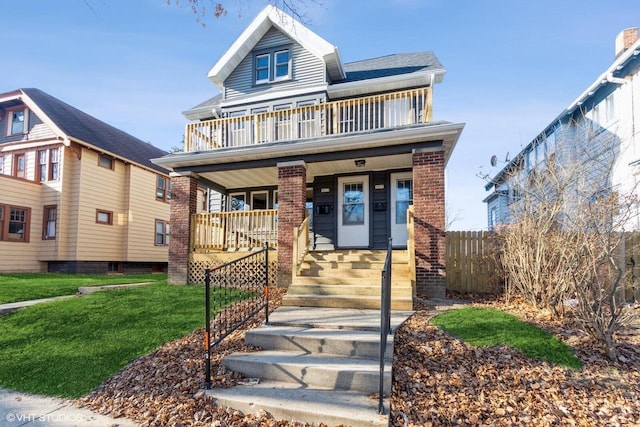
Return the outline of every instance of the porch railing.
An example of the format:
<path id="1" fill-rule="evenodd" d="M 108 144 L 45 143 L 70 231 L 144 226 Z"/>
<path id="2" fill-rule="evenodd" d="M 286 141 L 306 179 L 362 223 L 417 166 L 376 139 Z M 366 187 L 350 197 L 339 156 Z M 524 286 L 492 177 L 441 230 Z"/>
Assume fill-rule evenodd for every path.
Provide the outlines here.
<path id="1" fill-rule="evenodd" d="M 212 269 L 207 269 L 205 273 L 205 335 L 204 339 L 205 353 L 205 389 L 211 389 L 211 351 L 213 347 L 251 318 L 264 309 L 266 322 L 269 323 L 269 248 L 267 244 L 263 249 Z M 212 310 L 218 310 L 212 325 L 211 319 Z M 236 299 L 241 299 L 238 303 L 232 304 Z"/>
<path id="2" fill-rule="evenodd" d="M 277 209 L 261 210 L 206 213 L 193 214 L 192 219 L 192 227 L 191 246 L 193 251 L 204 251 L 262 247 L 269 242 L 277 242 Z"/>
<path id="3" fill-rule="evenodd" d="M 236 117 L 230 117 L 186 124 L 185 133 L 185 152 L 203 151 L 296 139 L 305 139 L 331 135 L 337 135 L 404 126 L 432 121 L 432 94 L 430 86 L 422 88 L 317 104 Z"/>
<path id="4" fill-rule="evenodd" d="M 392 240 L 390 237 L 389 241 L 384 266 L 381 275 L 381 326 L 380 330 L 379 381 L 379 396 L 378 413 L 382 415 L 385 413 L 383 400 L 384 398 L 384 379 L 385 357 L 387 341 L 388 336 L 391 332 L 390 322 L 391 300 L 391 285 L 392 263 Z"/>
<path id="5" fill-rule="evenodd" d="M 407 229 L 408 233 L 407 250 L 409 270 L 410 278 L 413 290 L 413 295 L 416 296 L 416 275 L 415 252 L 415 238 L 414 223 L 415 225 L 414 216 L 414 209 L 413 205 L 410 205 L 407 211 Z"/>
<path id="6" fill-rule="evenodd" d="M 304 258 L 308 251 L 310 242 L 309 237 L 309 226 L 310 218 L 308 215 L 300 226 L 294 228 L 293 255 L 293 267 L 292 271 L 293 275 L 297 274 Z"/>

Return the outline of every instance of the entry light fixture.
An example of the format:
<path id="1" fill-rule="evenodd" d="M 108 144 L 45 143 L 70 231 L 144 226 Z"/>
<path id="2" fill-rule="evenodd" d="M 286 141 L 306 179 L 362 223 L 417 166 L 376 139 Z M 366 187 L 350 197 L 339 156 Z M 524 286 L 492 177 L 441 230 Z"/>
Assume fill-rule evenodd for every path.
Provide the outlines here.
<path id="1" fill-rule="evenodd" d="M 366 160 L 364 159 L 357 159 L 359 160 L 355 160 L 354 163 L 356 167 L 365 167 L 366 163 Z"/>

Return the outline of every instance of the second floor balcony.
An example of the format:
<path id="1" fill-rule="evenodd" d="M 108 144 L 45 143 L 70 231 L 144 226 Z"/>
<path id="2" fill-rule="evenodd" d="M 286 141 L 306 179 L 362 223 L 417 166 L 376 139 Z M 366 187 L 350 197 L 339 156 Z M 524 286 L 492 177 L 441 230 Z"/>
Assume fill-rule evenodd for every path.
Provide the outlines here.
<path id="1" fill-rule="evenodd" d="M 256 144 L 342 135 L 427 123 L 432 120 L 432 93 L 430 87 L 422 88 L 349 99 L 241 116 L 202 121 L 187 124 L 185 132 L 185 152 L 194 152 L 246 146 Z"/>

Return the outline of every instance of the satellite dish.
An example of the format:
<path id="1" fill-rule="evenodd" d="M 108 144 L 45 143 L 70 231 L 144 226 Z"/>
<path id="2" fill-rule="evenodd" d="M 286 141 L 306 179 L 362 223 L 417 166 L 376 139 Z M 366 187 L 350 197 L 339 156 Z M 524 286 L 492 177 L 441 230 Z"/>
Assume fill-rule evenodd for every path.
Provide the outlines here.
<path id="1" fill-rule="evenodd" d="M 491 160 L 490 158 L 490 163 L 492 167 L 495 167 L 497 164 L 497 157 L 496 155 L 492 155 Z"/>

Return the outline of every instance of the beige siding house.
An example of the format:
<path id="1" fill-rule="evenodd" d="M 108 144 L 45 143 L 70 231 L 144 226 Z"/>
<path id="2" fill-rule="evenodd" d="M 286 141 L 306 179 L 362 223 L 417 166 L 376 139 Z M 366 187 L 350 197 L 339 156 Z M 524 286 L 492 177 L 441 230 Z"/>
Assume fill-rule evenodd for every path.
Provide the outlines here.
<path id="1" fill-rule="evenodd" d="M 162 156 L 165 152 L 93 117 L 37 89 L 19 89 L 11 92 L 0 94 L 0 272 L 18 272 L 129 273 L 165 271 L 168 258 L 170 182 L 167 170 L 150 162 L 150 158 Z"/>

